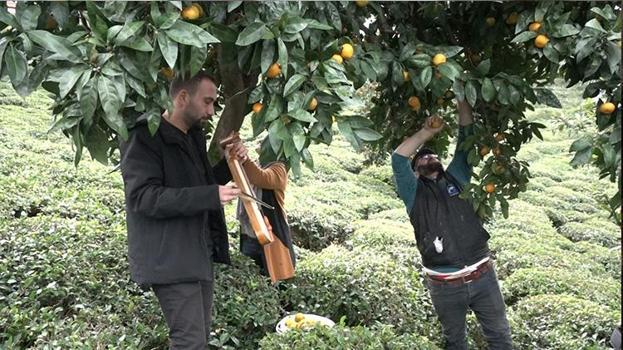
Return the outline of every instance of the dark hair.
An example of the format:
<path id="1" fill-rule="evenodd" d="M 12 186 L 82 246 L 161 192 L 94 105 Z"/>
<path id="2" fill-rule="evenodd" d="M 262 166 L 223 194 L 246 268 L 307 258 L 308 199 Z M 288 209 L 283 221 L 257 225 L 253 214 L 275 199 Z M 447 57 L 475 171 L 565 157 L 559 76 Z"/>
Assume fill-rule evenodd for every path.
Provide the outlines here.
<path id="1" fill-rule="evenodd" d="M 411 162 L 411 167 L 414 171 L 415 170 L 416 164 L 418 159 L 422 156 L 428 154 L 437 154 L 432 149 L 425 147 L 423 147 L 419 149 L 413 158 Z"/>
<path id="2" fill-rule="evenodd" d="M 201 70 L 196 74 L 190 78 L 184 75 L 179 75 L 174 78 L 170 85 L 169 90 L 169 94 L 171 98 L 175 98 L 179 94 L 181 90 L 187 90 L 190 95 L 194 95 L 196 91 L 199 84 L 204 80 L 208 80 L 217 85 L 216 81 L 210 74 L 203 70 Z"/>

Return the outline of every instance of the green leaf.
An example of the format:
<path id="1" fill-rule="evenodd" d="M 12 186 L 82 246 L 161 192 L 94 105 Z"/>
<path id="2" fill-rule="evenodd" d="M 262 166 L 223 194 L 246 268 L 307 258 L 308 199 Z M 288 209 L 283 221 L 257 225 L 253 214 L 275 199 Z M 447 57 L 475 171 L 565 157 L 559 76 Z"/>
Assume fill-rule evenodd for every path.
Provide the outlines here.
<path id="1" fill-rule="evenodd" d="M 285 44 L 281 38 L 277 38 L 278 48 L 278 52 L 279 56 L 278 63 L 280 64 L 282 71 L 283 76 L 287 78 L 288 68 L 288 60 L 289 60 L 287 48 Z"/>
<path id="2" fill-rule="evenodd" d="M 284 32 L 289 34 L 293 34 L 298 33 L 307 28 L 308 24 L 308 22 L 299 17 L 292 17 L 288 19 L 287 23 L 284 28 Z"/>
<path id="3" fill-rule="evenodd" d="M 23 30 L 26 31 L 33 30 L 37 28 L 38 19 L 41 14 L 41 10 L 40 6 L 36 5 L 30 5 L 26 6 L 18 6 L 16 10 L 16 17 L 20 23 Z"/>
<path id="4" fill-rule="evenodd" d="M 461 73 L 459 70 L 458 71 L 454 65 L 448 63 L 440 66 L 439 67 L 439 71 L 442 75 L 443 76 L 453 81 L 461 75 Z"/>
<path id="5" fill-rule="evenodd" d="M 213 22 L 209 22 L 207 27 L 211 33 L 223 43 L 234 43 L 238 37 L 238 33 L 233 29 L 225 25 L 219 23 Z"/>
<path id="6" fill-rule="evenodd" d="M 108 38 L 107 34 L 109 26 L 105 19 L 106 17 L 97 6 L 94 1 L 87 1 L 86 4 L 87 10 L 87 14 L 89 26 L 91 28 L 93 36 L 104 42 L 109 39 Z"/>
<path id="7" fill-rule="evenodd" d="M 491 60 L 489 59 L 485 59 L 487 60 L 484 60 L 478 65 L 476 69 L 479 74 L 483 76 L 485 76 L 489 73 L 491 65 Z"/>
<path id="8" fill-rule="evenodd" d="M 535 38 L 537 35 L 537 33 L 536 32 L 528 31 L 524 31 L 511 40 L 511 43 L 520 43 L 528 41 Z"/>
<path id="9" fill-rule="evenodd" d="M 263 40 L 261 59 L 261 72 L 266 72 L 270 66 L 274 62 L 275 50 L 275 39 Z"/>
<path id="10" fill-rule="evenodd" d="M 342 23 L 339 11 L 338 10 L 332 2 L 325 2 L 326 5 L 325 10 L 328 16 L 329 23 L 333 24 L 334 28 L 341 32 L 342 30 Z"/>
<path id="11" fill-rule="evenodd" d="M 150 132 L 151 135 L 155 135 L 155 134 L 159 127 L 161 120 L 161 116 L 158 108 L 153 108 L 148 111 L 147 120 L 148 124 L 148 128 Z"/>
<path id="12" fill-rule="evenodd" d="M 461 46 L 445 46 L 447 47 L 443 47 L 442 50 L 443 54 L 448 58 L 454 57 L 455 56 L 459 54 L 463 49 Z"/>
<path id="13" fill-rule="evenodd" d="M 550 61 L 554 63 L 559 63 L 559 55 L 555 48 L 551 45 L 548 45 L 543 48 L 543 52 L 546 58 Z"/>
<path id="14" fill-rule="evenodd" d="M 563 24 L 560 28 L 556 28 L 552 34 L 552 37 L 559 38 L 570 36 L 578 34 L 581 31 L 573 25 L 571 24 Z"/>
<path id="15" fill-rule="evenodd" d="M 74 63 L 81 63 L 82 61 L 80 51 L 72 46 L 70 42 L 65 38 L 55 35 L 43 30 L 34 30 L 27 33 L 27 34 L 31 40 L 45 49 L 57 54 L 61 58 Z"/>
<path id="16" fill-rule="evenodd" d="M 369 128 L 359 128 L 357 129 L 353 129 L 354 133 L 360 138 L 365 141 L 372 142 L 372 141 L 376 141 L 382 138 L 381 134 Z"/>
<path id="17" fill-rule="evenodd" d="M 584 78 L 586 79 L 591 76 L 597 72 L 602 63 L 602 59 L 599 55 L 594 55 L 591 61 L 591 62 L 585 70 L 584 73 Z"/>
<path id="18" fill-rule="evenodd" d="M 190 75 L 193 76 L 201 70 L 204 65 L 207 58 L 207 51 L 208 51 L 206 46 L 200 48 L 192 46 L 190 50 L 191 54 L 190 61 Z"/>
<path id="19" fill-rule="evenodd" d="M 121 45 L 132 38 L 136 37 L 142 29 L 145 23 L 144 21 L 137 21 L 135 22 L 130 22 L 125 24 L 117 35 L 114 39 L 114 44 Z"/>
<path id="20" fill-rule="evenodd" d="M 134 77 L 133 76 L 129 74 L 125 76 L 126 81 L 131 88 L 131 89 L 135 91 L 141 96 L 145 98 L 146 96 L 147 98 L 146 93 L 142 82 L 138 80 Z"/>
<path id="21" fill-rule="evenodd" d="M 168 29 L 165 32 L 172 40 L 182 44 L 198 47 L 202 47 L 207 44 L 220 42 L 217 38 L 213 37 L 210 33 L 195 25 L 184 21 L 178 20 Z"/>
<path id="22" fill-rule="evenodd" d="M 606 55 L 610 71 L 613 75 L 617 73 L 621 60 L 621 49 L 613 42 L 609 41 L 606 46 Z"/>
<path id="23" fill-rule="evenodd" d="M 432 68 L 433 67 L 427 66 L 421 71 L 419 76 L 420 82 L 421 85 L 423 89 L 427 87 L 430 82 L 431 82 L 433 73 Z"/>
<path id="24" fill-rule="evenodd" d="M 473 107 L 475 106 L 478 94 L 477 91 L 475 84 L 470 79 L 465 85 L 465 92 L 466 98 L 468 103 Z"/>
<path id="25" fill-rule="evenodd" d="M 15 47 L 11 44 L 6 51 L 4 59 L 6 63 L 6 67 L 13 86 L 18 86 L 26 78 L 27 72 L 27 63 L 26 56 L 20 51 L 14 48 Z"/>
<path id="26" fill-rule="evenodd" d="M 80 66 L 73 66 L 65 70 L 59 82 L 59 94 L 60 98 L 64 98 L 72 89 L 75 85 L 78 80 L 82 75 L 84 73 L 90 74 L 90 69 L 82 65 Z"/>
<path id="27" fill-rule="evenodd" d="M 283 110 L 283 100 L 280 96 L 276 95 L 272 96 L 266 112 L 265 119 L 266 122 L 269 122 L 278 118 L 282 112 Z"/>
<path id="28" fill-rule="evenodd" d="M 178 44 L 174 42 L 163 32 L 159 32 L 157 37 L 158 45 L 163 56 L 170 68 L 174 68 L 178 55 Z"/>
<path id="29" fill-rule="evenodd" d="M 312 155 L 310 151 L 306 148 L 307 149 L 302 150 L 301 154 L 303 161 L 307 167 L 313 170 L 314 168 L 314 163 Z"/>
<path id="30" fill-rule="evenodd" d="M 310 113 L 302 109 L 297 109 L 289 112 L 288 113 L 289 116 L 300 121 L 307 122 L 313 122 L 317 121 L 317 119 L 313 117 Z"/>
<path id="31" fill-rule="evenodd" d="M 575 155 L 571 161 L 571 165 L 575 167 L 584 165 L 588 164 L 591 158 L 593 151 L 593 146 L 576 151 Z"/>
<path id="32" fill-rule="evenodd" d="M 247 46 L 252 44 L 260 40 L 264 35 L 268 29 L 264 23 L 260 22 L 253 22 L 253 23 L 244 28 L 240 33 L 236 41 L 236 45 L 241 46 Z"/>
<path id="33" fill-rule="evenodd" d="M 102 164 L 107 165 L 108 163 L 108 156 L 107 156 L 109 147 L 108 138 L 106 132 L 96 125 L 90 129 L 86 137 L 85 147 L 86 146 L 90 153 L 92 158 L 96 160 Z"/>
<path id="34" fill-rule="evenodd" d="M 304 130 L 300 123 L 296 122 L 295 122 L 288 124 L 288 128 L 292 137 L 293 142 L 295 147 L 298 152 L 302 151 L 304 147 L 307 140 Z"/>
<path id="35" fill-rule="evenodd" d="M 459 101 L 464 101 L 465 99 L 465 90 L 463 82 L 459 80 L 455 80 L 452 87 L 452 90 Z"/>
<path id="36" fill-rule="evenodd" d="M 506 85 L 502 88 L 507 88 L 509 93 L 509 97 L 510 101 L 513 105 L 518 105 L 521 101 L 522 96 L 520 91 L 514 86 L 512 85 L 508 85 L 508 89 Z M 503 91 L 502 89 L 500 90 Z"/>
<path id="37" fill-rule="evenodd" d="M 495 98 L 496 92 L 492 82 L 489 78 L 483 78 L 482 82 L 481 93 L 483 97 L 483 99 L 487 102 L 491 102 Z"/>
<path id="38" fill-rule="evenodd" d="M 65 115 L 55 121 L 50 127 L 47 132 L 48 134 L 51 133 L 55 132 L 69 129 L 75 126 L 80 122 L 82 118 L 80 117 Z"/>
<path id="39" fill-rule="evenodd" d="M 305 82 L 306 78 L 304 75 L 298 74 L 294 74 L 287 82 L 285 85 L 284 90 L 283 96 L 285 97 L 289 95 L 293 92 L 295 91 Z"/>
<path id="40" fill-rule="evenodd" d="M 357 151 L 361 150 L 362 146 L 361 140 L 355 135 L 348 121 L 338 121 L 338 128 L 342 134 L 351 144 L 353 148 Z"/>
<path id="41" fill-rule="evenodd" d="M 122 46 L 127 47 L 133 49 L 137 51 L 145 52 L 149 52 L 153 51 L 153 48 L 149 42 L 142 37 L 137 37 L 134 39 L 119 45 Z"/>
<path id="42" fill-rule="evenodd" d="M 104 118 L 107 124 L 120 135 L 124 134 L 127 139 L 127 130 L 119 112 L 123 101 L 120 100 L 119 93 L 113 80 L 106 76 L 103 75 L 98 78 L 98 88 L 99 98 L 102 104 L 102 107 L 104 111 Z"/>
<path id="43" fill-rule="evenodd" d="M 229 1 L 227 7 L 227 12 L 229 13 L 231 12 L 240 6 L 243 2 L 244 1 Z"/>
<path id="44" fill-rule="evenodd" d="M 323 31 L 333 30 L 333 27 L 329 26 L 330 25 L 325 24 L 313 19 L 307 19 L 308 24 L 308 28 L 310 29 L 325 30 Z"/>
<path id="45" fill-rule="evenodd" d="M 80 105 L 83 116 L 85 119 L 90 120 L 92 119 L 98 104 L 98 98 L 97 83 L 98 77 L 94 77 L 82 88 L 82 92 L 80 98 Z"/>
<path id="46" fill-rule="evenodd" d="M 607 33 L 603 28 L 600 23 L 597 19 L 593 18 L 585 24 L 585 27 L 591 28 L 603 33 Z"/>
<path id="47" fill-rule="evenodd" d="M 536 95 L 538 103 L 544 104 L 550 107 L 558 108 L 562 108 L 562 106 L 560 102 L 556 96 L 550 89 L 544 88 L 535 88 L 534 91 Z"/>
<path id="48" fill-rule="evenodd" d="M 7 7 L 1 6 L 0 7 L 0 22 L 2 22 L 9 26 L 11 26 L 15 28 L 19 28 L 19 24 L 16 19 L 14 15 L 9 12 L 8 13 Z"/>

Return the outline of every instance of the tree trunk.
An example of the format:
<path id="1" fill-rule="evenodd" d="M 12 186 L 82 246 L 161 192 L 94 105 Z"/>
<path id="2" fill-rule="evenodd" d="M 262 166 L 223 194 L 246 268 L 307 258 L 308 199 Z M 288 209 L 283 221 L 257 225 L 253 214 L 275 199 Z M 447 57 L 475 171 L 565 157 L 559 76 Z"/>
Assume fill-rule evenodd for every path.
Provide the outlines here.
<path id="1" fill-rule="evenodd" d="M 224 100 L 224 107 L 213 135 L 208 152 L 210 160 L 212 164 L 221 159 L 223 155 L 223 150 L 218 146 L 218 141 L 224 138 L 232 131 L 238 131 L 240 128 L 248 111 L 248 96 L 252 89 L 256 86 L 258 78 L 256 74 L 246 75 L 241 72 L 238 66 L 237 57 L 234 52 L 235 48 L 230 44 L 222 44 L 217 47 L 218 60 L 222 92 Z"/>

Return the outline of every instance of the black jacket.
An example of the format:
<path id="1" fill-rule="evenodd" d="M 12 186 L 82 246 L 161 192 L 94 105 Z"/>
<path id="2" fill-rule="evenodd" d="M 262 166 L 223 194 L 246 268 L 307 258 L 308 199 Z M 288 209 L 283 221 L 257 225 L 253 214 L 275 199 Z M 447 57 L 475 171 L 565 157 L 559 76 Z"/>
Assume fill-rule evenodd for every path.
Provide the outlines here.
<path id="1" fill-rule="evenodd" d="M 207 159 L 206 140 L 199 128 L 190 129 L 187 135 L 163 119 L 156 133 L 152 138 L 146 124 L 139 124 L 130 132 L 129 141 L 120 143 L 121 159 L 121 168 L 125 189 L 128 238 L 129 262 L 132 279 L 141 285 L 162 284 L 212 279 L 212 261 L 230 263 L 227 233 L 223 211 L 219 198 L 218 185 L 226 183 L 232 178 L 225 159 L 212 168 Z"/>
<path id="2" fill-rule="evenodd" d="M 446 172 L 442 172 L 436 181 L 420 176 L 418 182 L 414 205 L 410 214 L 411 223 L 415 231 L 417 245 L 421 255 L 423 265 L 429 268 L 441 266 L 452 266 L 460 268 L 473 264 L 486 257 L 490 254 L 487 242 L 489 238 L 488 232 L 484 229 L 480 220 L 467 200 L 458 197 L 462 190 L 459 182 Z M 442 240 L 441 251 L 437 250 L 434 243 L 436 239 Z"/>

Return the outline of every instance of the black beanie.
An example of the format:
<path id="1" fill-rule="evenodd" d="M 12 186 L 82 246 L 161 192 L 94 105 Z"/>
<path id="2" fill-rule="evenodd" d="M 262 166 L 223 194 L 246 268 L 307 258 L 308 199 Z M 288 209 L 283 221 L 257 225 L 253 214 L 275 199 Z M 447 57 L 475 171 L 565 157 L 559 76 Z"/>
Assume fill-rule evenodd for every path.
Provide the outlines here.
<path id="1" fill-rule="evenodd" d="M 415 170 L 415 166 L 417 162 L 418 159 L 422 156 L 428 154 L 437 154 L 432 149 L 425 147 L 421 147 L 416 153 L 411 162 L 411 167 L 414 171 Z"/>

